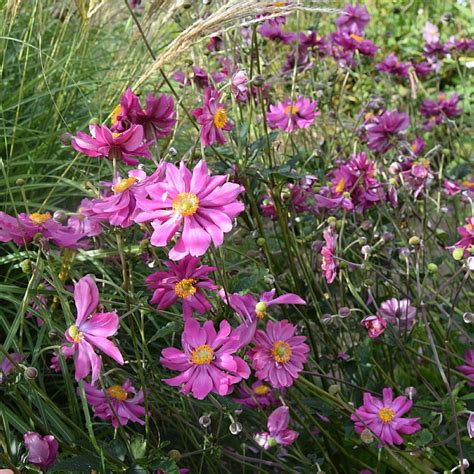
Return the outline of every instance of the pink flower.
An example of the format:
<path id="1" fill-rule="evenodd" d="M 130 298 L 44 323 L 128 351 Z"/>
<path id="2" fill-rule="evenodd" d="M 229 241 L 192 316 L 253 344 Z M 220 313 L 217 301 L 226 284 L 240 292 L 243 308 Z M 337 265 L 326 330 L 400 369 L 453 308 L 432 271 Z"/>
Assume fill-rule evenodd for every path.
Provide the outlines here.
<path id="1" fill-rule="evenodd" d="M 193 256 L 201 256 L 207 251 L 212 241 L 215 247 L 222 245 L 224 234 L 232 229 L 232 222 L 244 209 L 243 203 L 237 201 L 237 196 L 245 190 L 240 184 L 226 182 L 226 175 L 209 176 L 208 169 L 205 161 L 201 160 L 191 172 L 182 161 L 179 169 L 173 164 L 167 164 L 165 178 L 162 182 L 150 185 L 146 189 L 150 199 L 139 199 L 139 206 L 143 211 L 135 219 L 139 223 L 152 221 L 154 231 L 151 238 L 151 244 L 158 247 L 166 246 L 183 224 L 182 233 L 174 246 L 169 253 L 169 257 L 174 260 L 180 260 L 189 254 Z"/>
<path id="2" fill-rule="evenodd" d="M 468 434 L 471 439 L 474 438 L 474 412 L 471 412 L 469 416 L 467 424 L 467 428 Z"/>
<path id="3" fill-rule="evenodd" d="M 410 158 L 401 163 L 401 170 L 400 174 L 403 178 L 404 183 L 413 194 L 414 198 L 417 199 L 423 192 L 434 176 L 429 160 L 423 159 L 415 160 Z"/>
<path id="4" fill-rule="evenodd" d="M 231 91 L 236 100 L 240 102 L 247 102 L 249 94 L 247 73 L 243 69 L 233 74 L 231 81 Z"/>
<path id="5" fill-rule="evenodd" d="M 146 187 L 161 180 L 164 173 L 164 161 L 158 165 L 158 168 L 151 176 L 147 177 L 144 171 L 139 169 L 135 169 L 128 172 L 128 178 L 121 179 L 120 177 L 116 178 L 111 188 L 112 194 L 106 196 L 92 201 L 91 210 L 89 211 L 96 219 L 108 221 L 111 225 L 125 228 L 130 227 L 133 223 L 140 210 L 137 206 L 137 200 L 139 197 L 146 198 Z"/>
<path id="6" fill-rule="evenodd" d="M 182 304 L 183 318 L 191 317 L 194 310 L 202 314 L 211 309 L 211 305 L 206 298 L 202 290 L 215 290 L 219 287 L 208 277 L 209 273 L 215 271 L 216 267 L 200 265 L 200 259 L 187 255 L 184 259 L 176 263 L 169 261 L 163 262 L 168 269 L 166 272 L 156 272 L 148 276 L 145 281 L 149 290 L 155 290 L 149 304 L 156 304 L 158 310 L 163 310 L 168 308 L 181 299 Z"/>
<path id="7" fill-rule="evenodd" d="M 225 143 L 226 141 L 223 131 L 230 131 L 233 127 L 232 123 L 228 120 L 226 105 L 220 102 L 220 93 L 216 90 L 210 87 L 207 87 L 204 92 L 204 100 L 203 107 L 197 108 L 192 111 L 192 115 L 196 118 L 197 122 L 201 125 L 201 141 L 204 147 L 212 145 L 217 141 L 221 145 Z"/>
<path id="8" fill-rule="evenodd" d="M 145 416 L 145 409 L 143 406 L 144 399 L 143 388 L 137 392 L 128 378 L 122 385 L 114 385 L 104 390 L 98 389 L 87 383 L 84 384 L 87 401 L 90 405 L 94 407 L 94 416 L 106 421 L 110 421 L 116 430 L 119 426 L 125 426 L 130 421 L 143 425 L 146 423 L 140 418 Z"/>
<path id="9" fill-rule="evenodd" d="M 325 241 L 325 244 L 321 251 L 322 259 L 321 269 L 322 269 L 324 277 L 329 284 L 333 282 L 336 277 L 338 265 L 334 257 L 335 251 L 336 250 L 337 234 L 335 234 L 331 228 L 323 232 L 323 236 Z"/>
<path id="10" fill-rule="evenodd" d="M 320 115 L 320 111 L 316 111 L 317 101 L 312 101 L 308 98 L 300 96 L 292 103 L 290 98 L 286 98 L 284 102 L 280 102 L 275 105 L 270 105 L 266 116 L 269 127 L 273 129 L 278 128 L 287 132 L 291 133 L 297 128 L 303 129 L 309 127 L 314 121 L 316 116 Z"/>
<path id="11" fill-rule="evenodd" d="M 35 432 L 28 432 L 23 435 L 23 440 L 27 451 L 27 459 L 28 463 L 33 464 L 45 470 L 50 466 L 55 463 L 59 446 L 58 442 L 53 435 L 48 435 L 42 436 Z"/>
<path id="12" fill-rule="evenodd" d="M 65 360 L 69 360 L 68 359 L 73 357 L 75 352 L 75 348 L 66 344 L 62 344 L 64 345 L 60 346 L 60 351 Z M 50 366 L 49 367 L 56 372 L 60 372 L 61 370 L 60 358 L 58 353 L 54 352 L 52 357 L 51 358 Z"/>
<path id="13" fill-rule="evenodd" d="M 361 321 L 361 325 L 368 330 L 368 336 L 371 338 L 376 338 L 380 336 L 386 329 L 387 323 L 384 319 L 379 316 L 375 315 L 368 315 Z"/>
<path id="14" fill-rule="evenodd" d="M 80 130 L 71 143 L 74 149 L 90 157 L 103 157 L 112 160 L 122 161 L 127 165 L 136 165 L 140 162 L 134 157 L 139 156 L 143 157 L 147 159 L 151 159 L 149 148 L 152 142 L 144 143 L 144 128 L 140 125 L 131 125 L 126 131 L 114 133 L 105 125 L 100 126 L 96 124 L 90 126 L 91 137 Z"/>
<path id="15" fill-rule="evenodd" d="M 412 406 L 413 402 L 404 396 L 400 396 L 393 400 L 392 388 L 383 388 L 383 402 L 374 397 L 369 393 L 364 393 L 363 398 L 364 404 L 351 416 L 351 420 L 355 422 L 355 431 L 360 434 L 366 427 L 371 431 L 383 442 L 390 445 L 404 443 L 401 434 L 412 434 L 421 429 L 417 418 L 402 418 L 404 414 L 408 412 Z"/>
<path id="16" fill-rule="evenodd" d="M 409 118 L 407 114 L 396 111 L 385 111 L 384 113 L 378 116 L 374 116 L 369 124 L 366 125 L 368 140 L 368 149 L 384 153 L 392 148 L 394 141 L 399 139 L 401 134 L 409 125 Z"/>
<path id="17" fill-rule="evenodd" d="M 428 21 L 427 21 L 424 26 L 423 31 L 423 38 L 427 44 L 434 44 L 439 42 L 440 40 L 440 35 L 439 30 L 437 26 Z"/>
<path id="18" fill-rule="evenodd" d="M 366 6 L 361 7 L 360 8 L 358 4 L 354 5 L 348 4 L 343 9 L 344 14 L 340 15 L 336 20 L 336 25 L 338 30 L 342 31 L 346 31 L 352 33 L 359 34 L 363 32 L 370 21 L 371 17 L 367 10 Z"/>
<path id="19" fill-rule="evenodd" d="M 13 360 L 17 364 L 21 363 L 25 358 L 25 354 L 17 352 L 9 353 L 9 358 L 4 357 L 0 365 L 0 386 L 4 380 L 9 374 L 15 370 L 15 365 L 10 361 Z"/>
<path id="20" fill-rule="evenodd" d="M 466 218 L 466 224 L 457 228 L 458 233 L 462 238 L 452 246 L 447 248 L 452 249 L 463 249 L 464 253 L 464 257 L 468 257 L 474 247 L 474 217 L 469 217 L 471 218 Z"/>
<path id="21" fill-rule="evenodd" d="M 273 394 L 271 387 L 260 381 L 255 381 L 252 385 L 250 389 L 242 383 L 239 386 L 239 392 L 240 398 L 232 398 L 235 402 L 246 406 L 250 408 L 255 408 L 257 407 L 264 408 L 273 404 L 278 404 L 278 401 Z"/>
<path id="22" fill-rule="evenodd" d="M 183 351 L 171 347 L 163 350 L 160 361 L 166 368 L 183 372 L 175 377 L 162 380 L 170 386 L 182 386 L 181 393 L 192 393 L 195 398 L 202 400 L 211 392 L 223 396 L 228 394 L 233 390 L 233 385 L 250 376 L 250 369 L 240 356 L 233 355 L 239 348 L 239 338 L 234 335 L 228 322 L 224 320 L 220 324 L 217 334 L 211 321 L 206 321 L 201 329 L 198 322 L 189 317 L 185 322 L 182 338 L 182 345 Z"/>
<path id="23" fill-rule="evenodd" d="M 407 78 L 409 69 L 411 67 L 411 63 L 407 62 L 404 63 L 400 62 L 396 55 L 391 51 L 383 61 L 375 65 L 376 69 L 381 72 L 392 74 L 397 76 Z"/>
<path id="24" fill-rule="evenodd" d="M 173 97 L 165 94 L 160 94 L 156 96 L 149 94 L 146 99 L 146 107 L 144 111 L 142 108 L 139 99 L 129 88 L 122 96 L 120 105 L 116 108 L 112 119 L 113 125 L 112 129 L 116 132 L 123 132 L 131 125 L 142 125 L 146 139 L 150 141 L 170 135 L 176 122 Z"/>
<path id="25" fill-rule="evenodd" d="M 474 387 L 474 349 L 468 349 L 464 354 L 464 358 L 466 363 L 457 367 L 457 370 L 465 375 L 468 379 L 467 383 L 469 387 Z"/>
<path id="26" fill-rule="evenodd" d="M 92 384 L 98 379 L 102 363 L 101 359 L 94 350 L 95 346 L 122 366 L 124 361 L 118 348 L 108 338 L 116 334 L 120 324 L 117 312 L 101 313 L 95 312 L 99 303 L 99 293 L 94 279 L 89 275 L 80 279 L 74 288 L 74 297 L 77 313 L 75 324 L 68 328 L 65 333 L 66 339 L 73 344 L 74 351 L 77 355 L 75 362 L 75 379 L 79 380 L 87 377 L 92 369 Z"/>
<path id="27" fill-rule="evenodd" d="M 91 199 L 84 198 L 81 202 L 76 214 L 72 215 L 67 222 L 67 226 L 77 234 L 81 233 L 89 237 L 100 235 L 102 232 L 102 228 L 100 224 L 100 219 L 94 217 L 92 210 L 93 202 Z"/>
<path id="28" fill-rule="evenodd" d="M 292 444 L 300 434 L 298 432 L 288 429 L 290 419 L 289 412 L 289 408 L 286 406 L 281 406 L 272 412 L 268 419 L 267 424 L 268 432 L 258 433 L 254 436 L 255 441 L 266 450 L 278 444 L 279 445 L 287 446 Z"/>
<path id="29" fill-rule="evenodd" d="M 443 183 L 443 187 L 446 192 L 449 196 L 457 195 L 459 193 L 464 191 L 468 194 L 474 193 L 474 180 L 472 176 L 467 176 L 464 180 L 460 181 L 445 179 Z"/>
<path id="30" fill-rule="evenodd" d="M 59 223 L 54 220 L 49 212 L 43 213 L 36 213 L 29 214 L 21 213 L 16 217 L 10 216 L 0 211 L 0 242 L 8 242 L 12 241 L 19 246 L 30 243 L 37 234 L 41 234 L 42 238 L 62 248 L 80 248 L 85 246 L 87 242 L 82 239 L 86 236 L 83 232 L 73 226 L 65 225 Z"/>
<path id="31" fill-rule="evenodd" d="M 266 21 L 256 30 L 263 38 L 269 39 L 273 41 L 279 41 L 285 44 L 288 44 L 293 41 L 297 38 L 297 34 L 290 32 L 285 32 L 281 27 L 281 21 L 279 21 L 279 17 L 273 18 Z"/>
<path id="32" fill-rule="evenodd" d="M 424 124 L 424 129 L 428 131 L 433 129 L 435 125 L 443 123 L 447 118 L 452 119 L 461 114 L 463 110 L 457 107 L 459 100 L 459 98 L 456 93 L 452 93 L 448 100 L 447 95 L 443 93 L 438 95 L 437 99 L 434 100 L 426 99 L 422 102 L 419 108 L 421 114 L 428 119 Z"/>
<path id="33" fill-rule="evenodd" d="M 406 299 L 398 300 L 394 298 L 382 302 L 376 314 L 381 318 L 392 324 L 402 331 L 410 331 L 414 324 L 416 316 L 416 308 L 412 306 L 410 300 Z"/>
<path id="34" fill-rule="evenodd" d="M 259 380 L 269 381 L 273 388 L 283 388 L 291 386 L 298 376 L 298 373 L 303 369 L 303 365 L 307 360 L 309 351 L 309 347 L 305 342 L 306 336 L 295 336 L 296 326 L 290 324 L 286 319 L 275 323 L 268 321 L 266 331 L 258 330 L 255 335 L 255 347 L 248 353 Z"/>

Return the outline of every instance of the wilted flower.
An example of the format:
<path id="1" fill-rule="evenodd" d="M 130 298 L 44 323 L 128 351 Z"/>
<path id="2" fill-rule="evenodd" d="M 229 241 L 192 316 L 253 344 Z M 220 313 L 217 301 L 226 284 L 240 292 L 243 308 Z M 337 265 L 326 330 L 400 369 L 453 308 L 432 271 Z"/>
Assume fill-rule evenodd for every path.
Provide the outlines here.
<path id="1" fill-rule="evenodd" d="M 181 386 L 181 392 L 186 394 L 191 392 L 195 398 L 202 400 L 211 392 L 223 396 L 228 394 L 232 391 L 233 385 L 250 376 L 250 369 L 241 357 L 234 355 L 240 347 L 239 337 L 234 334 L 228 322 L 224 320 L 220 324 L 217 334 L 212 321 L 206 321 L 202 327 L 192 318 L 187 318 L 185 322 L 181 340 L 183 351 L 171 347 L 163 349 L 160 360 L 161 364 L 169 369 L 183 372 L 175 377 L 162 380 L 170 386 Z"/>
<path id="2" fill-rule="evenodd" d="M 371 338 L 376 338 L 380 336 L 386 329 L 387 323 L 382 317 L 375 315 L 366 316 L 361 322 L 361 325 L 368 330 L 368 336 Z"/>
<path id="3" fill-rule="evenodd" d="M 27 462 L 33 464 L 45 470 L 50 466 L 55 463 L 59 446 L 58 442 L 53 435 L 48 435 L 42 436 L 35 432 L 28 432 L 23 435 L 23 439 L 27 452 Z"/>
<path id="4" fill-rule="evenodd" d="M 398 445 L 403 443 L 403 438 L 399 435 L 404 434 L 412 434 L 421 429 L 417 418 L 403 418 L 403 415 L 411 409 L 413 402 L 405 397 L 400 396 L 393 400 L 393 393 L 391 388 L 383 388 L 383 400 L 381 401 L 367 392 L 363 395 L 363 405 L 356 410 L 355 414 L 351 415 L 351 420 L 355 422 L 355 431 L 360 434 L 366 427 L 372 431 L 382 442 L 391 445 L 395 444 Z"/>
<path id="5" fill-rule="evenodd" d="M 94 407 L 94 416 L 106 421 L 110 421 L 115 429 L 121 426 L 125 426 L 130 421 L 143 425 L 146 423 L 141 418 L 145 416 L 144 399 L 143 388 L 138 391 L 132 386 L 131 380 L 126 379 L 122 385 L 114 385 L 104 390 L 98 389 L 87 383 L 84 386 L 87 402 Z"/>
<path id="6" fill-rule="evenodd" d="M 266 115 L 269 127 L 273 129 L 278 128 L 287 132 L 291 133 L 297 128 L 303 129 L 309 127 L 314 121 L 316 116 L 320 115 L 320 112 L 316 110 L 317 105 L 317 101 L 312 101 L 306 97 L 300 96 L 293 102 L 289 97 L 284 102 L 280 102 L 275 105 L 269 105 L 269 111 Z"/>
<path id="7" fill-rule="evenodd" d="M 231 82 L 231 90 L 233 95 L 237 101 L 242 102 L 247 102 L 249 94 L 247 73 L 243 70 L 239 70 L 232 75 Z"/>
<path id="8" fill-rule="evenodd" d="M 416 316 L 416 308 L 412 306 L 410 300 L 406 299 L 398 300 L 396 298 L 392 298 L 381 303 L 377 315 L 395 326 L 402 331 L 411 330 L 414 324 Z"/>
<path id="9" fill-rule="evenodd" d="M 267 424 L 268 432 L 257 433 L 254 438 L 257 443 L 266 450 L 277 445 L 287 446 L 292 444 L 300 434 L 298 432 L 288 429 L 290 419 L 289 412 L 289 408 L 286 406 L 281 406 L 272 412 L 268 419 Z"/>

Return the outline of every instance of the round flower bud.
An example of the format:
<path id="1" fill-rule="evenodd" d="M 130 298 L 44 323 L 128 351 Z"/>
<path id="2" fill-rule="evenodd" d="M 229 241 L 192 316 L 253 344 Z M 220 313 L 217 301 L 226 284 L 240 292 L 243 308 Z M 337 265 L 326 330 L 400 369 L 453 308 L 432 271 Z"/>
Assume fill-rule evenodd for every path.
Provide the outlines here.
<path id="1" fill-rule="evenodd" d="M 340 318 L 347 318 L 349 315 L 350 317 L 351 310 L 347 307 L 341 307 L 338 313 Z"/>
<path id="2" fill-rule="evenodd" d="M 408 397 L 411 401 L 416 396 L 417 392 L 416 388 L 412 386 L 408 386 L 410 387 L 406 387 L 404 392 L 406 397 Z"/>
<path id="3" fill-rule="evenodd" d="M 54 221 L 58 222 L 59 223 L 66 223 L 67 219 L 67 214 L 63 211 L 59 210 L 54 212 L 53 217 Z"/>
<path id="4" fill-rule="evenodd" d="M 438 266 L 434 263 L 432 262 L 427 265 L 427 267 L 429 272 L 435 274 L 433 273 L 437 273 L 438 269 Z"/>
<path id="5" fill-rule="evenodd" d="M 368 444 L 372 443 L 374 439 L 373 435 L 370 430 L 366 428 L 360 433 L 360 437 L 363 442 L 367 444 Z"/>
<path id="6" fill-rule="evenodd" d="M 371 220 L 367 219 L 368 220 L 364 220 L 361 224 L 361 228 L 364 230 L 369 230 L 373 228 L 373 222 Z"/>
<path id="7" fill-rule="evenodd" d="M 474 257 L 468 257 L 466 263 L 467 266 L 470 271 L 474 271 Z M 472 248 L 470 250 L 472 253 Z"/>
<path id="8" fill-rule="evenodd" d="M 202 427 L 207 428 L 211 423 L 211 419 L 208 415 L 204 415 L 199 418 L 199 423 Z"/>
<path id="9" fill-rule="evenodd" d="M 464 250 L 461 248 L 456 248 L 452 253 L 454 259 L 458 261 L 462 259 L 464 255 Z"/>
<path id="10" fill-rule="evenodd" d="M 242 424 L 239 422 L 234 422 L 229 425 L 229 431 L 230 431 L 232 435 L 236 435 L 240 433 L 242 430 Z"/>
<path id="11" fill-rule="evenodd" d="M 140 242 L 139 247 L 140 252 L 143 252 L 147 250 L 150 242 L 149 239 L 145 239 Z"/>
<path id="12" fill-rule="evenodd" d="M 332 395 L 334 396 L 335 395 L 341 391 L 341 386 L 338 384 L 333 384 L 328 387 L 328 392 Z"/>
<path id="13" fill-rule="evenodd" d="M 418 236 L 412 236 L 409 240 L 409 244 L 413 246 L 416 246 L 420 244 L 421 240 Z"/>
<path id="14" fill-rule="evenodd" d="M 371 279 L 367 279 L 363 281 L 365 282 L 363 283 L 365 287 L 369 288 L 373 286 L 374 285 L 374 281 Z"/>
<path id="15" fill-rule="evenodd" d="M 20 267 L 23 273 L 28 274 L 32 272 L 31 260 L 27 259 L 25 260 L 24 260 L 20 263 Z"/>
<path id="16" fill-rule="evenodd" d="M 364 245 L 361 249 L 361 251 L 362 255 L 367 256 L 371 254 L 372 250 L 371 246 L 367 245 Z"/>
<path id="17" fill-rule="evenodd" d="M 270 284 L 268 285 L 273 285 L 275 282 L 275 277 L 273 275 L 269 274 L 267 275 L 265 275 L 264 278 L 265 283 Z"/>
<path id="18" fill-rule="evenodd" d="M 367 238 L 365 236 L 361 236 L 358 240 L 358 243 L 361 245 L 365 245 L 367 242 Z"/>
<path id="19" fill-rule="evenodd" d="M 473 322 L 474 318 L 474 317 L 473 313 L 467 312 L 466 311 L 463 315 L 463 321 L 467 324 L 471 324 Z"/>
<path id="20" fill-rule="evenodd" d="M 265 238 L 261 237 L 259 237 L 256 242 L 259 247 L 263 247 L 264 246 L 266 241 Z"/>
<path id="21" fill-rule="evenodd" d="M 382 237 L 384 241 L 385 242 L 389 242 L 394 239 L 394 234 L 390 232 L 387 231 L 383 233 Z"/>
<path id="22" fill-rule="evenodd" d="M 333 225 L 336 224 L 337 220 L 334 216 L 331 216 L 327 218 L 327 222 L 329 225 Z"/>
<path id="23" fill-rule="evenodd" d="M 73 138 L 73 137 L 69 132 L 65 132 L 60 135 L 59 140 L 62 145 L 68 146 L 70 145 Z"/>
<path id="24" fill-rule="evenodd" d="M 175 156 L 176 156 L 178 152 L 177 151 L 174 147 L 170 147 L 168 151 L 170 155 L 174 157 Z"/>
<path id="25" fill-rule="evenodd" d="M 96 117 L 94 117 L 89 120 L 89 125 L 99 124 L 97 123 L 99 123 L 99 119 Z"/>
<path id="26" fill-rule="evenodd" d="M 19 177 L 16 181 L 16 186 L 20 187 L 24 186 L 26 182 L 25 181 L 24 179 L 20 178 Z"/>
<path id="27" fill-rule="evenodd" d="M 29 380 L 33 380 L 37 378 L 38 374 L 38 370 L 34 367 L 29 367 L 24 371 L 24 375 L 25 379 Z"/>
<path id="28" fill-rule="evenodd" d="M 182 457 L 181 452 L 175 449 L 173 449 L 168 452 L 168 457 L 178 463 L 181 459 Z"/>

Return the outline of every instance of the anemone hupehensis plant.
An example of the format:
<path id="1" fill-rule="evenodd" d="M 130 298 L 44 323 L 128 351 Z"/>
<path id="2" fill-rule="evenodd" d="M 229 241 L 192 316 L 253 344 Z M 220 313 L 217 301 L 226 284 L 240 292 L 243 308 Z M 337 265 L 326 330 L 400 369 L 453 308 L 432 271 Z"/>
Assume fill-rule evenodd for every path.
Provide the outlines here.
<path id="1" fill-rule="evenodd" d="M 2 101 L 0 153 L 0 467 L 2 472 L 192 473 L 275 472 L 380 473 L 469 472 L 474 461 L 474 346 L 473 342 L 474 204 L 472 89 L 469 79 L 474 49 L 469 2 L 366 2 L 328 5 L 290 0 L 130 1 L 117 2 L 74 2 L 2 2 Z"/>

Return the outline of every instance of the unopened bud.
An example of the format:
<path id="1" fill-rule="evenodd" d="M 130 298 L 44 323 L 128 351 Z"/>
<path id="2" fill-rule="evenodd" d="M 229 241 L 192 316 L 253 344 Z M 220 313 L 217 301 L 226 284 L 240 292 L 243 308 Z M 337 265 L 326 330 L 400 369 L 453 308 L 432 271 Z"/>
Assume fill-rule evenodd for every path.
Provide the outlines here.
<path id="1" fill-rule="evenodd" d="M 181 459 L 182 457 L 181 452 L 175 449 L 173 449 L 168 452 L 168 457 L 178 463 Z"/>
<path id="2" fill-rule="evenodd" d="M 25 181 L 24 179 L 20 178 L 19 177 L 16 181 L 16 186 L 20 187 L 24 186 L 26 182 Z"/>
<path id="3" fill-rule="evenodd" d="M 409 244 L 413 246 L 418 246 L 420 244 L 421 240 L 418 236 L 412 236 L 409 240 Z"/>
<path id="4" fill-rule="evenodd" d="M 58 222 L 59 223 L 66 223 L 67 219 L 68 218 L 66 213 L 64 211 L 60 210 L 54 212 L 53 217 L 54 221 Z"/>
<path id="5" fill-rule="evenodd" d="M 341 391 L 341 386 L 338 384 L 333 384 L 328 387 L 328 392 L 332 395 L 334 396 L 335 395 Z"/>
<path id="6" fill-rule="evenodd" d="M 327 218 L 327 222 L 329 225 L 333 225 L 336 224 L 337 220 L 334 216 L 331 216 Z"/>
<path id="7" fill-rule="evenodd" d="M 361 432 L 360 436 L 361 440 L 365 443 L 368 444 L 372 443 L 374 439 L 373 435 L 371 431 L 367 429 L 365 429 Z"/>
<path id="8" fill-rule="evenodd" d="M 433 273 L 437 273 L 438 269 L 438 265 L 432 262 L 427 265 L 427 267 L 429 272 L 435 274 Z"/>
<path id="9" fill-rule="evenodd" d="M 364 245 L 361 249 L 361 251 L 362 255 L 367 256 L 371 254 L 372 253 L 372 249 L 371 246 L 367 245 Z"/>
<path id="10" fill-rule="evenodd" d="M 174 147 L 170 147 L 168 151 L 170 155 L 174 157 L 175 156 L 177 155 L 177 151 Z"/>
<path id="11" fill-rule="evenodd" d="M 20 267 L 23 273 L 27 274 L 31 273 L 32 269 L 31 260 L 27 259 L 25 260 L 24 260 L 20 263 Z"/>
<path id="12" fill-rule="evenodd" d="M 457 248 L 453 250 L 452 254 L 454 259 L 458 261 L 462 259 L 464 255 L 464 250 L 461 248 Z"/>
<path id="13" fill-rule="evenodd" d="M 259 237 L 261 238 L 258 238 L 256 242 L 259 247 L 263 247 L 264 246 L 266 241 L 265 238 Z"/>
<path id="14" fill-rule="evenodd" d="M 204 415 L 199 418 L 199 424 L 205 428 L 207 428 L 211 423 L 211 419 L 209 416 L 205 415 Z"/>
<path id="15" fill-rule="evenodd" d="M 473 322 L 474 318 L 474 317 L 473 313 L 467 312 L 466 311 L 463 315 L 463 321 L 467 324 L 471 324 Z"/>
<path id="16" fill-rule="evenodd" d="M 73 136 L 68 132 L 64 132 L 66 133 L 62 133 L 59 138 L 60 143 L 66 146 L 68 146 L 70 145 L 73 138 Z"/>
<path id="17" fill-rule="evenodd" d="M 99 123 L 99 119 L 96 117 L 92 117 L 89 121 L 89 125 L 99 124 L 97 123 Z"/>
<path id="18" fill-rule="evenodd" d="M 34 367 L 29 367 L 24 371 L 24 375 L 25 379 L 29 380 L 33 380 L 37 378 L 38 374 L 38 370 Z"/>
<path id="19" fill-rule="evenodd" d="M 235 435 L 239 434 L 242 430 L 242 424 L 239 422 L 234 422 L 229 425 L 229 430 L 231 433 L 231 434 Z"/>
<path id="20" fill-rule="evenodd" d="M 341 307 L 339 310 L 338 315 L 339 313 L 340 318 L 346 318 L 349 316 L 350 316 L 351 311 L 350 310 L 348 307 Z"/>
<path id="21" fill-rule="evenodd" d="M 405 388 L 405 396 L 406 396 L 411 400 L 413 400 L 417 393 L 417 391 L 415 387 L 411 386 Z"/>
<path id="22" fill-rule="evenodd" d="M 263 77 L 260 75 L 256 75 L 253 79 L 253 84 L 257 87 L 259 88 L 263 86 L 265 82 Z"/>

